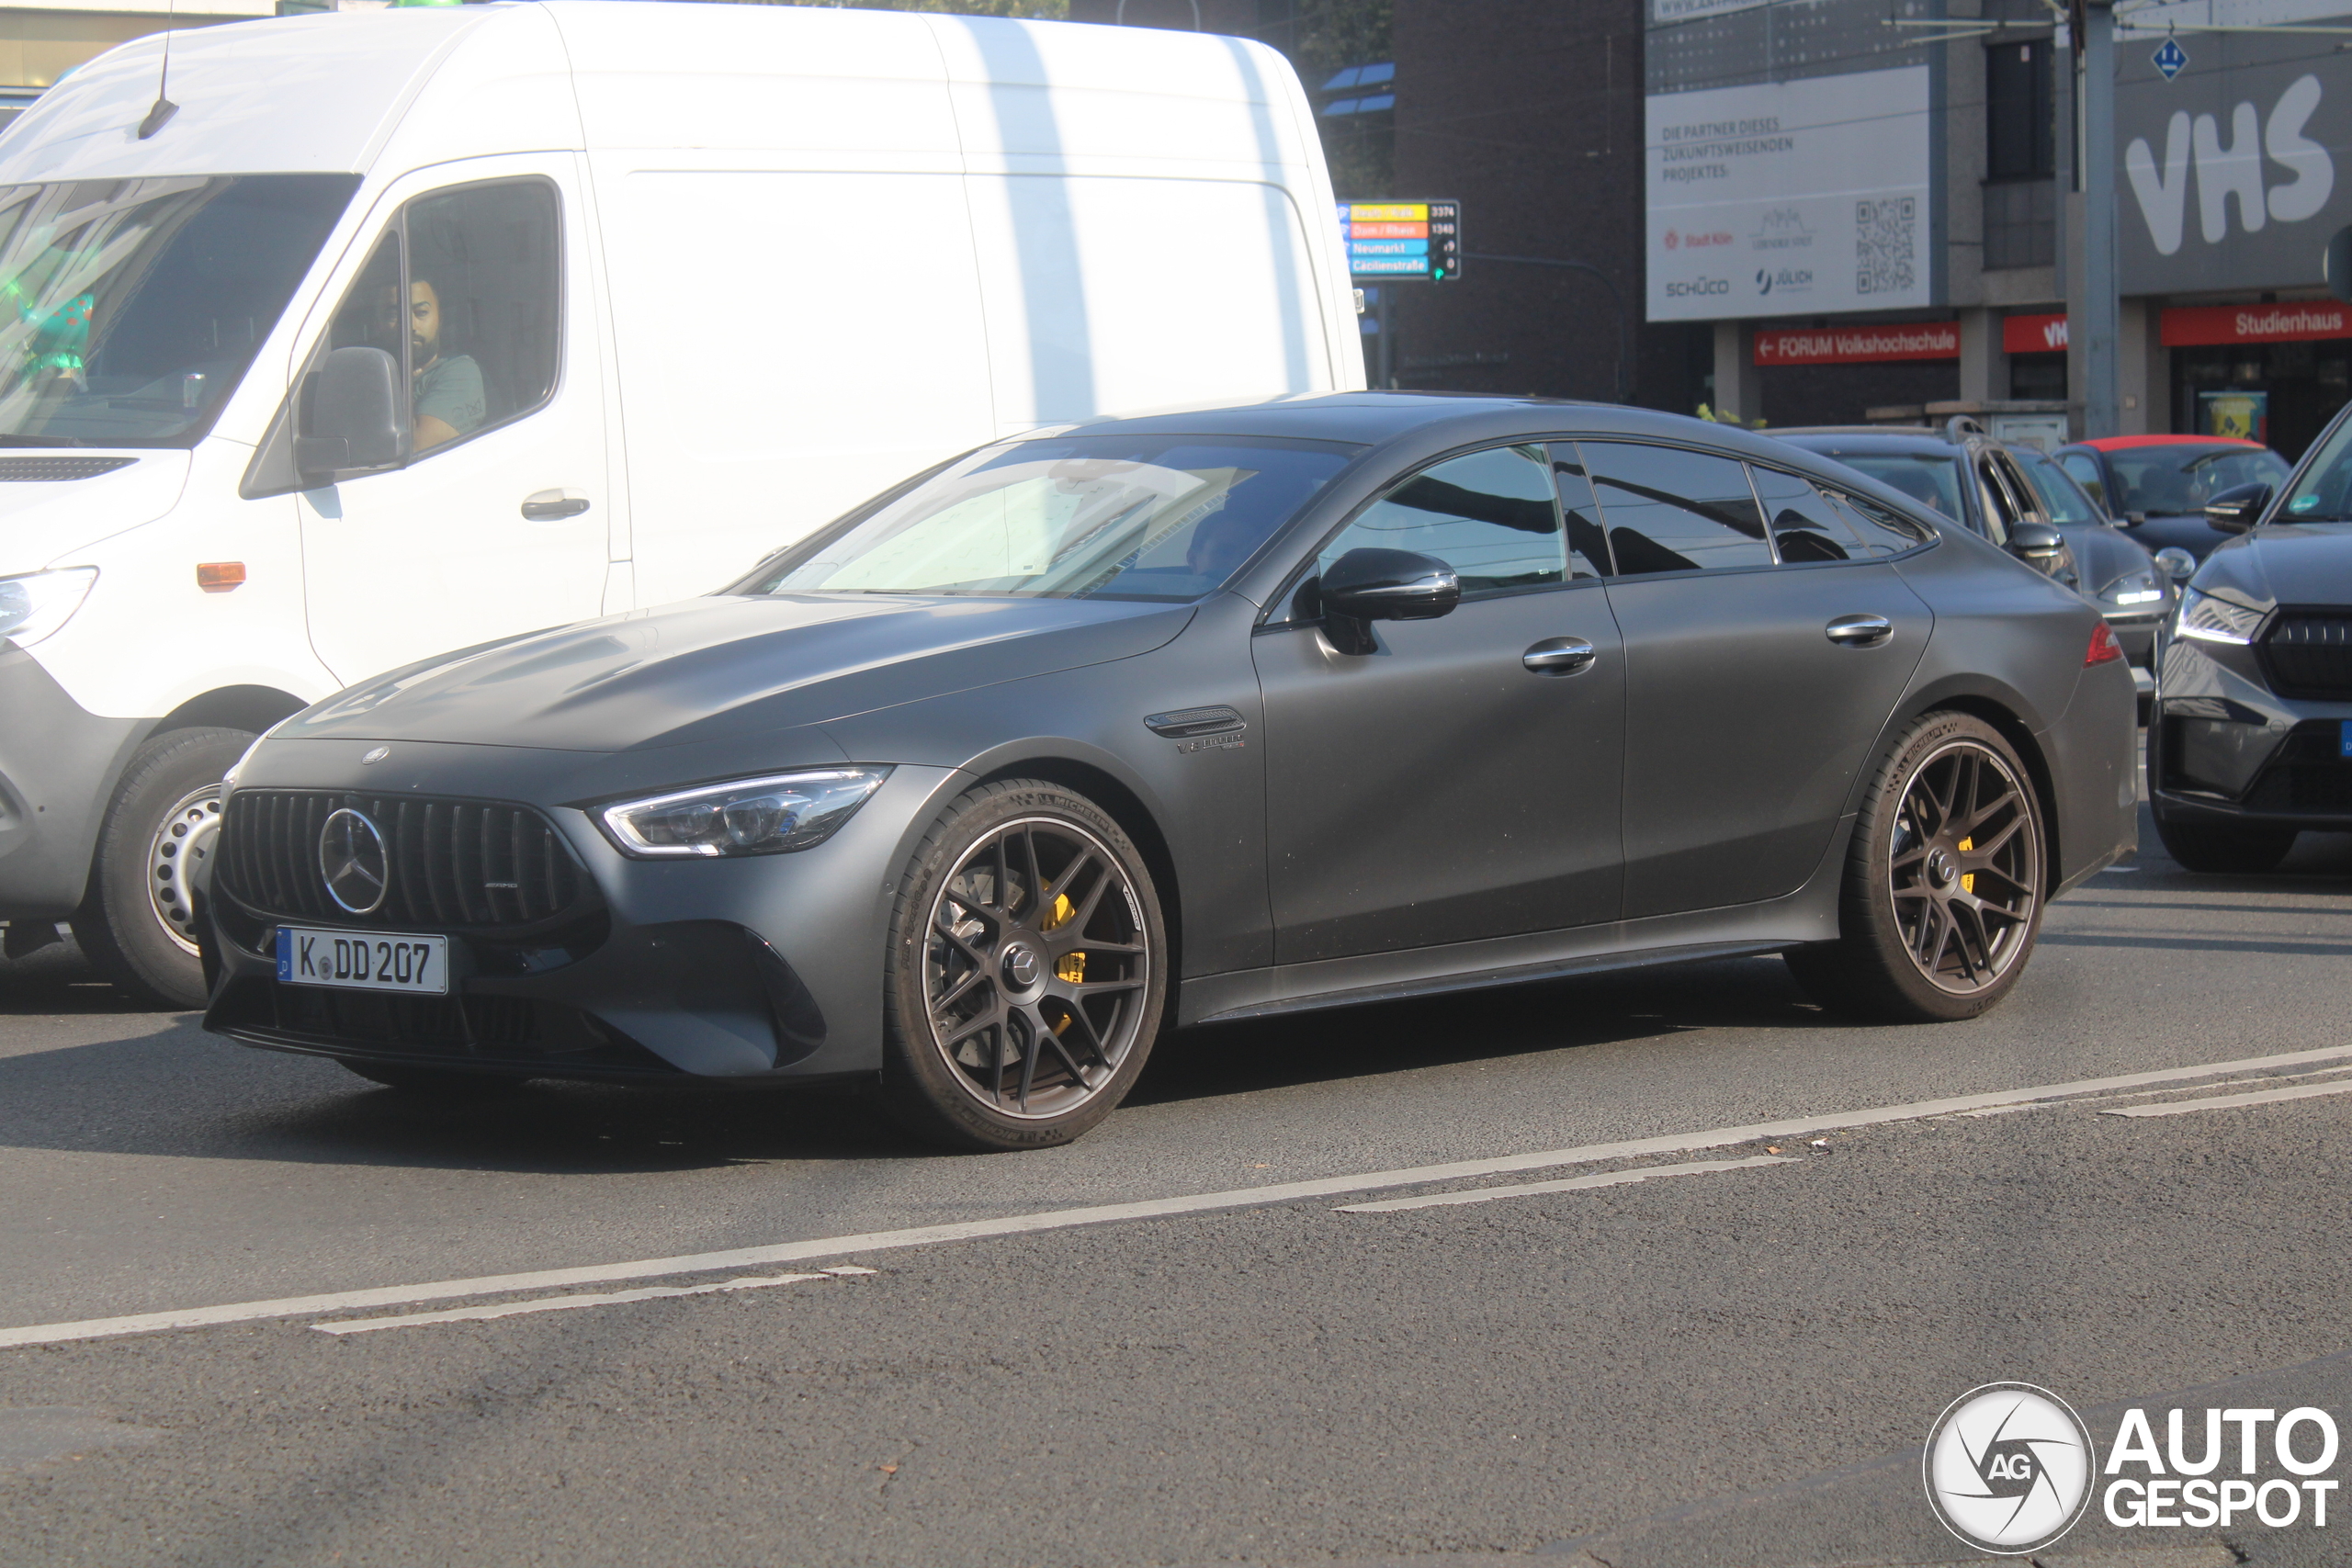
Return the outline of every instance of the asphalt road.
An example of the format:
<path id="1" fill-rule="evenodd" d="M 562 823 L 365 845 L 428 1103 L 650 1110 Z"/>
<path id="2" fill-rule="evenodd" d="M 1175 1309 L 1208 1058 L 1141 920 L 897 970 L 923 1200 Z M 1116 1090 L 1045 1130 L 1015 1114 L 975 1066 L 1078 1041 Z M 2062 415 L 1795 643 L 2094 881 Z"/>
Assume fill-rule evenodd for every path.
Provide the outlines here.
<path id="1" fill-rule="evenodd" d="M 2345 1247 L 2346 1092 L 2140 1117 L 2108 1112 L 2271 1088 L 2352 1087 L 2343 961 L 2352 951 L 2352 839 L 2310 839 L 2273 877 L 2190 877 L 2152 850 L 2054 907 L 2026 983 L 2006 1007 L 1973 1024 L 1896 1030 L 1837 1026 L 1808 1006 L 1769 959 L 1659 970 L 1178 1035 L 1125 1109 L 1073 1149 L 949 1158 L 904 1145 L 850 1099 L 541 1086 L 471 1109 L 423 1108 L 322 1064 L 241 1050 L 168 1015 L 130 1013 L 63 949 L 0 968 L 0 1328 L 377 1289 L 387 1303 L 0 1350 L 0 1563 L 1464 1563 L 1503 1554 L 1629 1568 L 1971 1561 L 1922 1502 L 1917 1451 L 1939 1410 L 1973 1384 L 2015 1378 L 2058 1391 L 2107 1444 L 2127 1405 L 2352 1409 L 2352 1280 Z M 2048 1559 L 2160 1565 L 2352 1562 L 2330 1527 L 2119 1529 L 2094 1512 Z M 888 1249 L 831 1238 L 1320 1180 L 1329 1193 Z M 812 1242 L 770 1264 L 408 1301 L 404 1286 Z M 2318 1050 L 2342 1057 L 2115 1087 L 1990 1114 L 1865 1114 L 1878 1109 Z M 1722 1169 L 1374 1213 L 1354 1205 L 1672 1165 Z M 1590 1146 L 1778 1122 L 1830 1128 L 1611 1156 Z M 1542 1168 L 1413 1180 L 1378 1173 L 1566 1150 Z M 314 1325 L 519 1305 L 514 1315 L 329 1334 Z M 540 1311 L 556 1296 L 735 1287 Z"/>

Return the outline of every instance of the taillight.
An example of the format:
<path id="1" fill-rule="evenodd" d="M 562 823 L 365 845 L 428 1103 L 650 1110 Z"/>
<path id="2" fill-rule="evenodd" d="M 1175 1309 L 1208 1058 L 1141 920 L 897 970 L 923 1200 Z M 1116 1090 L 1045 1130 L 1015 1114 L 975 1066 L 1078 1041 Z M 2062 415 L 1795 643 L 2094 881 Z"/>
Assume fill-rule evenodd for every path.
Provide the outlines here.
<path id="1" fill-rule="evenodd" d="M 2091 636 L 2085 660 L 2086 667 L 2119 660 L 2125 657 L 2109 625 L 2103 620 L 2098 624 Z"/>

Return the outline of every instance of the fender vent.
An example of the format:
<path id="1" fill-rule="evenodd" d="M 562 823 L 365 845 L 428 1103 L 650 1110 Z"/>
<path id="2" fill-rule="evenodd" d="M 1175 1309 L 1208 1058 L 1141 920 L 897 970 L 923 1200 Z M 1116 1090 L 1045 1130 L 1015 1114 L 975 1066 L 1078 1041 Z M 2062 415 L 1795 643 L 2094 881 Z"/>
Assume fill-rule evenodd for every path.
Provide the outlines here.
<path id="1" fill-rule="evenodd" d="M 138 458 L 115 457 L 0 457 L 0 482 L 50 482 L 77 480 L 108 473 L 136 463 Z"/>

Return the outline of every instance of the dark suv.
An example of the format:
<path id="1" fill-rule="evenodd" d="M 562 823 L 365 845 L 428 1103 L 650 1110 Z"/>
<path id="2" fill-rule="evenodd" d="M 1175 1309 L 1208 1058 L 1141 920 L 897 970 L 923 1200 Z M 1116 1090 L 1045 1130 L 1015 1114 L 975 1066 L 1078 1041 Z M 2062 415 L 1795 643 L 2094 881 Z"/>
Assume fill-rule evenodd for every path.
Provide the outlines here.
<path id="1" fill-rule="evenodd" d="M 2214 495 L 2205 504 L 2204 516 L 2224 537 L 2190 581 L 2162 640 L 2159 713 L 2148 730 L 2148 775 L 2152 807 L 2160 836 L 2174 859 L 2192 871 L 2259 873 L 2276 866 L 2303 830 L 2352 831 L 2352 423 L 2342 413 L 2278 491 L 2257 481 Z"/>

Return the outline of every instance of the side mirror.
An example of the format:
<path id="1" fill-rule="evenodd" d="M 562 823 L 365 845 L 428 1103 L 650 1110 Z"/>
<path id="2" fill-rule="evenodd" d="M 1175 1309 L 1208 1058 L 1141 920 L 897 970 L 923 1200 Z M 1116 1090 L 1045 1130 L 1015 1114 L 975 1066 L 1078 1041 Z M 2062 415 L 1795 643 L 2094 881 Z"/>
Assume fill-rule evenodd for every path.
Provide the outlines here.
<path id="1" fill-rule="evenodd" d="M 2245 534 L 2255 525 L 2271 497 L 2272 490 L 2267 483 L 2255 482 L 2228 489 L 2211 497 L 2203 509 L 2207 523 L 2215 529 L 2231 534 Z"/>
<path id="2" fill-rule="evenodd" d="M 2143 525 L 2146 521 L 2145 511 L 2125 513 L 2118 521 L 2122 527 L 2132 528 Z"/>
<path id="3" fill-rule="evenodd" d="M 2021 558 L 2037 563 L 2052 560 L 2066 549 L 2066 542 L 2062 533 L 2055 527 L 2042 523 L 2020 522 L 2010 528 L 2010 550 Z"/>
<path id="4" fill-rule="evenodd" d="M 2181 547 L 2167 547 L 2155 552 L 2154 559 L 2160 569 L 2175 581 L 2184 581 L 2194 574 L 2198 564 L 2193 555 Z"/>
<path id="5" fill-rule="evenodd" d="M 327 480 L 343 474 L 395 468 L 404 465 L 412 446 L 410 399 L 397 358 L 383 349 L 356 345 L 332 350 L 324 358 L 308 392 L 306 416 L 294 441 L 296 468 L 305 479 Z"/>
<path id="6" fill-rule="evenodd" d="M 1347 552 L 1323 571 L 1317 590 L 1320 604 L 1333 645 L 1347 653 L 1369 653 L 1374 648 L 1367 623 L 1376 620 L 1426 620 L 1451 614 L 1461 599 L 1459 575 L 1442 560 L 1419 553 L 1366 547 Z"/>

